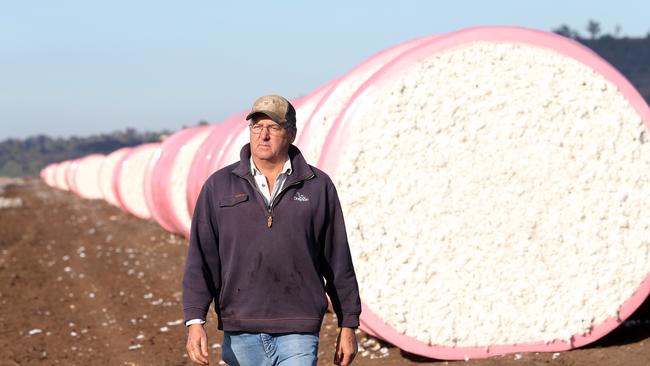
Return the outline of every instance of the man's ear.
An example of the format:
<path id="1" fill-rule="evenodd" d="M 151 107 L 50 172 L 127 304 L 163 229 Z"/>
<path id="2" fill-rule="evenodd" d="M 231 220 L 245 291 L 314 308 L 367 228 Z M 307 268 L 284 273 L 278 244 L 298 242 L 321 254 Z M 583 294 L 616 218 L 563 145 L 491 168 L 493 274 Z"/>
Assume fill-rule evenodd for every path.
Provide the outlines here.
<path id="1" fill-rule="evenodd" d="M 294 127 L 291 131 L 290 143 L 293 143 L 296 137 L 297 133 L 297 129 L 295 128 Z"/>

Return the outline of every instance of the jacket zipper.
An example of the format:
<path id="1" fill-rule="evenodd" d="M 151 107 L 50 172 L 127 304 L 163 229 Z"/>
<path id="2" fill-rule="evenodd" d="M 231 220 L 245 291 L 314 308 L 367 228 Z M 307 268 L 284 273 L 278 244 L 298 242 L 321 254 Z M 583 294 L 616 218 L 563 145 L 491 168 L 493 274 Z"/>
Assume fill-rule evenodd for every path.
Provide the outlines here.
<path id="1" fill-rule="evenodd" d="M 313 174 L 308 177 L 297 181 L 287 186 L 284 186 L 272 200 L 267 207 L 265 204 L 265 211 L 267 219 L 267 227 L 271 229 L 273 222 L 273 213 L 272 213 L 274 205 L 276 202 L 287 189 L 304 181 L 312 178 L 316 175 Z M 244 178 L 252 187 L 256 191 L 261 195 L 263 195 L 261 191 L 258 189 L 257 185 L 248 180 Z M 265 199 L 262 197 L 263 201 Z"/>
<path id="2" fill-rule="evenodd" d="M 270 228 L 272 224 L 271 208 L 264 204 L 263 203 L 264 210 L 267 215 L 267 226 Z M 249 183 L 253 189 L 261 195 L 262 195 L 262 199 L 264 202 L 264 198 L 262 192 L 258 189 L 257 185 L 253 183 L 247 179 L 243 177 L 240 177 Z"/>
<path id="3" fill-rule="evenodd" d="M 272 200 L 269 205 L 268 208 L 267 224 L 268 228 L 271 228 L 273 220 L 272 211 L 275 204 L 287 189 L 304 181 L 310 179 L 314 177 L 314 173 L 312 175 L 303 179 L 297 181 L 289 185 L 284 186 Z"/>

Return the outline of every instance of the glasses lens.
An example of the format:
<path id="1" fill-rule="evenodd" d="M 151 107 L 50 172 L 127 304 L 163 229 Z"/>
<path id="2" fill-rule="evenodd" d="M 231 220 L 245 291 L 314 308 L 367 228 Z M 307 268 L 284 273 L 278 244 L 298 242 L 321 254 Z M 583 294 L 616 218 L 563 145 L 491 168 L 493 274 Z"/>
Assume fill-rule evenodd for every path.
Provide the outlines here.
<path id="1" fill-rule="evenodd" d="M 284 128 L 285 127 L 281 125 L 276 123 L 271 125 L 265 126 L 258 124 L 256 124 L 250 125 L 250 129 L 253 134 L 257 134 L 261 133 L 263 129 L 267 129 L 271 135 L 279 135 L 283 132 Z"/>

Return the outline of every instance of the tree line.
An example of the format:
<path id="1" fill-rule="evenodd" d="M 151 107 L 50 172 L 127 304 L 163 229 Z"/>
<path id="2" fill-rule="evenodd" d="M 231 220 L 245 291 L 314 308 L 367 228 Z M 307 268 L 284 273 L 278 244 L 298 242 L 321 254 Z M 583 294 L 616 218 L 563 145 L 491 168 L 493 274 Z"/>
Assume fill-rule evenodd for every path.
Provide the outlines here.
<path id="1" fill-rule="evenodd" d="M 85 137 L 53 138 L 42 134 L 22 139 L 11 138 L 0 142 L 0 176 L 37 176 L 42 168 L 51 163 L 82 157 L 94 153 L 107 154 L 119 148 L 135 146 L 145 143 L 159 141 L 171 132 L 166 130 L 159 132 L 139 132 L 132 128 L 127 128 L 126 130 L 109 133 L 92 135 Z"/>
<path id="2" fill-rule="evenodd" d="M 614 30 L 608 33 L 604 33 L 600 22 L 590 19 L 585 27 L 585 29 L 590 37 L 586 37 L 581 34 L 579 30 L 571 28 L 570 26 L 563 24 L 553 29 L 553 32 L 564 36 L 578 40 L 583 40 L 587 39 L 594 40 L 604 38 L 623 39 L 628 37 L 622 37 L 622 28 L 620 24 L 615 25 Z M 650 38 L 650 29 L 645 36 L 646 39 Z"/>

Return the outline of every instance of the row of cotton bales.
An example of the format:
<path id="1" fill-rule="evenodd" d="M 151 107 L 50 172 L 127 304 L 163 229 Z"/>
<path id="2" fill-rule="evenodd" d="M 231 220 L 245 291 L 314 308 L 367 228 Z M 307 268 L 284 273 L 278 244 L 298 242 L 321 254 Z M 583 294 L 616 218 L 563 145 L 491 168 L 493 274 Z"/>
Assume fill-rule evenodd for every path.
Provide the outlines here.
<path id="1" fill-rule="evenodd" d="M 566 350 L 588 344 L 612 331 L 634 311 L 650 293 L 650 200 L 650 145 L 646 136 L 650 110 L 641 96 L 621 74 L 594 53 L 574 41 L 550 33 L 512 27 L 483 27 L 416 39 L 378 53 L 345 75 L 292 102 L 297 107 L 299 134 L 295 142 L 308 160 L 332 176 L 340 194 L 363 302 L 362 329 L 414 354 L 443 359 L 479 358 L 514 352 Z M 41 174 L 46 183 L 88 198 L 103 198 L 138 217 L 155 219 L 164 229 L 187 236 L 195 202 L 203 182 L 214 171 L 238 160 L 239 149 L 249 139 L 242 111 L 219 124 L 181 130 L 162 142 L 121 149 L 106 156 L 95 155 L 46 167 Z"/>

